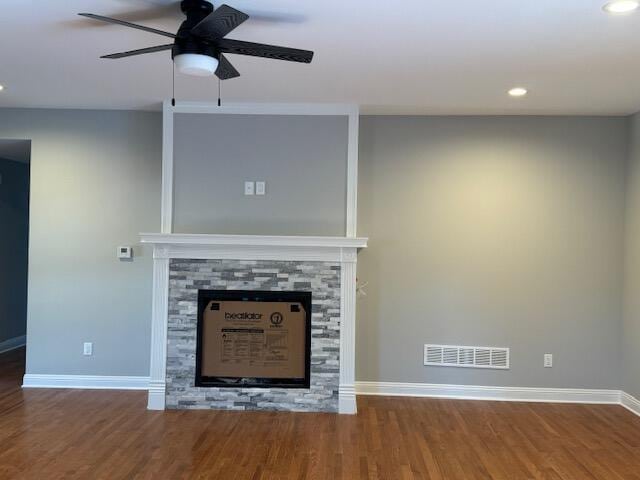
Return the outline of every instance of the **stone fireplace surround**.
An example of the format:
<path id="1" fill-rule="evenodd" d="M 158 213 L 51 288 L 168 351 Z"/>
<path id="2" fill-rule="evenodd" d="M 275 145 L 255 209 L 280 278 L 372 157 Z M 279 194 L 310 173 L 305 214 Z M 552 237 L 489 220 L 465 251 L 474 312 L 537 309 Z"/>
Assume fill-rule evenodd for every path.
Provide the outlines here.
<path id="1" fill-rule="evenodd" d="M 357 251 L 367 246 L 367 238 L 286 236 L 168 234 L 141 234 L 141 242 L 153 246 L 154 267 L 150 380 L 148 402 L 149 410 L 209 408 L 243 410 L 322 411 L 356 414 L 355 382 L 355 305 Z M 312 292 L 311 388 L 307 389 L 249 388 L 195 388 L 195 355 L 198 289 L 267 290 L 303 290 Z"/>

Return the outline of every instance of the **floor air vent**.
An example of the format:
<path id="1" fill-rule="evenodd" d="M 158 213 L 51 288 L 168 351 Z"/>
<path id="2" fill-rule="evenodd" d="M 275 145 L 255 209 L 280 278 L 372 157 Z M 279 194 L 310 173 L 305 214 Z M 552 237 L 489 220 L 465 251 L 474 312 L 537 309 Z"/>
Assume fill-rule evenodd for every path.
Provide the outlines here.
<path id="1" fill-rule="evenodd" d="M 510 355 L 509 348 L 466 346 L 440 345 L 426 344 L 424 347 L 424 365 L 437 366 L 465 367 L 472 368 L 506 369 L 510 369 Z"/>

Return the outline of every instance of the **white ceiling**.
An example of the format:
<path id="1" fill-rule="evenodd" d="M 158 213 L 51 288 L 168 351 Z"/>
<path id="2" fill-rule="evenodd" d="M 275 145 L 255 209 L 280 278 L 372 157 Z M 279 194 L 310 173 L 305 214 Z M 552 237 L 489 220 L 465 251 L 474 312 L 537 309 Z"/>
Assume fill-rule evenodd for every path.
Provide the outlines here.
<path id="1" fill-rule="evenodd" d="M 236 56 L 229 57 L 243 76 L 223 83 L 223 99 L 235 102 L 351 102 L 360 104 L 364 113 L 451 114 L 627 114 L 640 110 L 640 10 L 628 16 L 612 16 L 602 13 L 603 0 L 410 0 L 385 2 L 354 0 L 226 0 L 227 4 L 250 13 L 283 15 L 284 21 L 248 20 L 228 37 L 314 50 L 315 58 L 311 65 Z M 121 13 L 169 2 L 162 0 L 2 0 L 2 27 L 0 31 L 0 83 L 7 87 L 0 94 L 0 107 L 132 108 L 152 109 L 171 96 L 171 53 L 165 52 L 119 60 L 99 60 L 99 55 L 166 43 L 167 38 L 114 25 L 102 25 L 75 15 L 79 11 L 118 17 Z M 180 100 L 216 100 L 217 81 L 177 76 L 176 97 Z M 175 32 L 182 18 L 176 5 L 176 15 L 153 20 L 134 15 L 130 20 Z M 507 88 L 523 84 L 531 91 L 527 98 L 515 99 L 506 96 Z"/>

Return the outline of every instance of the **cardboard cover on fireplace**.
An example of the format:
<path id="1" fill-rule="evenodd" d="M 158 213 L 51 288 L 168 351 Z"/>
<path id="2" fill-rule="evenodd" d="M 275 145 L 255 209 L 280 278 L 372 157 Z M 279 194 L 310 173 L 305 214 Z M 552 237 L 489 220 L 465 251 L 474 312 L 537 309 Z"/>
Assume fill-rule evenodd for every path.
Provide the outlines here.
<path id="1" fill-rule="evenodd" d="M 225 292 L 206 291 L 199 300 L 199 318 L 197 364 L 197 384 L 201 386 L 304 386 L 308 384 L 310 320 L 310 295 L 303 292 Z M 296 298 L 295 293 L 302 293 Z"/>
<path id="2" fill-rule="evenodd" d="M 289 378 L 303 378 L 305 371 L 305 318 L 306 312 L 301 303 L 275 302 L 210 301 L 204 313 L 203 330 L 203 350 L 201 371 L 203 376 Z"/>

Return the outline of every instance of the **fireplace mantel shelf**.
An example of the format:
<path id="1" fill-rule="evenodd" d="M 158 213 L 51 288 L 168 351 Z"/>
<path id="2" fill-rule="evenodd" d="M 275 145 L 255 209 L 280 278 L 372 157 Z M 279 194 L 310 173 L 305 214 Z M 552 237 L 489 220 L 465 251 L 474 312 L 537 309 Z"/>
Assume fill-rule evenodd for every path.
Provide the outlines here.
<path id="1" fill-rule="evenodd" d="M 305 247 L 328 248 L 366 248 L 368 239 L 361 237 L 315 236 L 279 236 L 245 235 L 197 234 L 173 234 L 151 233 L 140 233 L 141 244 L 183 245 L 199 246 L 208 245 L 247 246 Z"/>
<path id="2" fill-rule="evenodd" d="M 152 245 L 154 249 L 154 258 L 193 258 L 197 259 L 224 258 L 255 260 L 268 259 L 334 261 L 353 261 L 359 250 L 367 247 L 368 238 L 357 237 L 311 236 L 277 236 L 243 235 L 193 234 L 178 234 L 142 233 L 139 238 L 142 244 Z"/>

